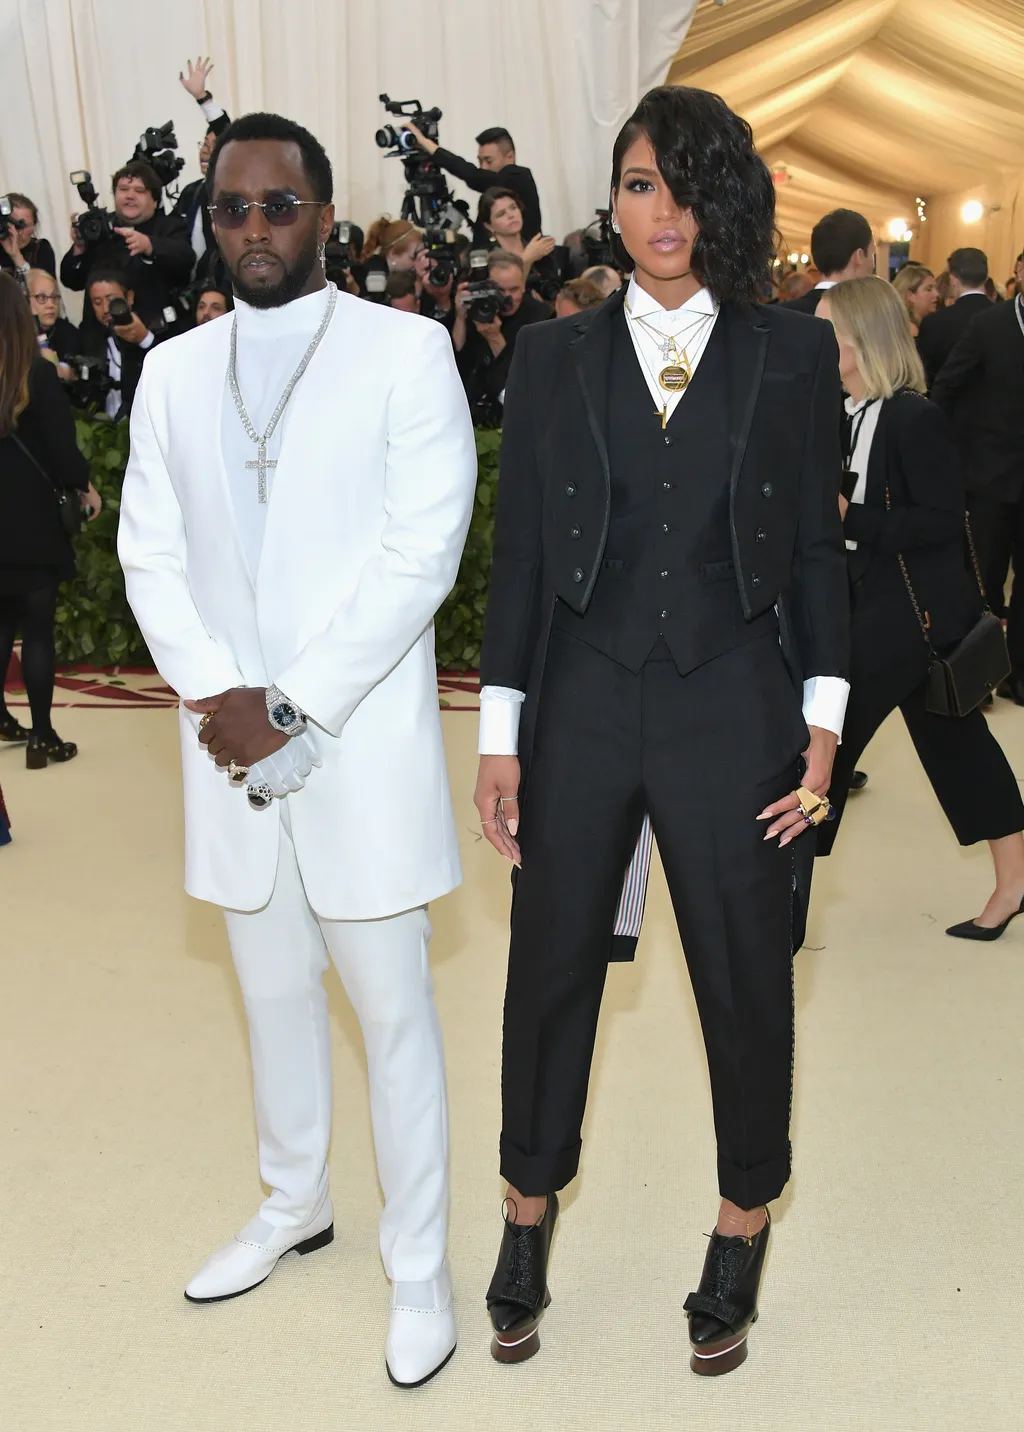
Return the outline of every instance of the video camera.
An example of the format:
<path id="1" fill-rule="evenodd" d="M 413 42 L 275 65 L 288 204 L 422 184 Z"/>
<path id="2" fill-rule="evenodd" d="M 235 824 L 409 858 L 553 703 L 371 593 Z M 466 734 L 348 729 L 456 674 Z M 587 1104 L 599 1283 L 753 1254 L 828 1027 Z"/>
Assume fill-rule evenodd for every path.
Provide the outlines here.
<path id="1" fill-rule="evenodd" d="M 77 232 L 85 245 L 90 246 L 113 236 L 116 219 L 111 212 L 97 205 L 97 192 L 88 171 L 71 171 L 70 181 L 76 188 L 81 199 L 87 206 L 85 213 L 79 214 L 76 223 Z"/>
<path id="2" fill-rule="evenodd" d="M 13 218 L 13 206 L 9 195 L 0 196 L 0 240 L 6 239 L 12 229 L 19 231 L 25 227 L 24 221 Z"/>
<path id="3" fill-rule="evenodd" d="M 430 263 L 429 283 L 441 288 L 457 275 L 461 262 L 455 239 L 459 231 L 469 218 L 468 204 L 455 200 L 448 187 L 443 172 L 433 157 L 420 148 L 415 137 L 407 127 L 387 124 L 376 132 L 376 144 L 387 152 L 384 157 L 401 158 L 407 186 L 400 217 L 422 229 Z M 427 138 L 437 141 L 442 111 L 436 107 L 425 111 L 419 100 L 392 101 L 386 93 L 379 98 L 389 114 L 412 121 Z"/>
<path id="4" fill-rule="evenodd" d="M 161 185 L 166 188 L 173 183 L 185 165 L 184 158 L 176 154 L 177 144 L 173 121 L 168 121 L 163 126 L 147 128 L 141 136 L 131 159 L 145 161 L 153 168 L 160 180 Z"/>

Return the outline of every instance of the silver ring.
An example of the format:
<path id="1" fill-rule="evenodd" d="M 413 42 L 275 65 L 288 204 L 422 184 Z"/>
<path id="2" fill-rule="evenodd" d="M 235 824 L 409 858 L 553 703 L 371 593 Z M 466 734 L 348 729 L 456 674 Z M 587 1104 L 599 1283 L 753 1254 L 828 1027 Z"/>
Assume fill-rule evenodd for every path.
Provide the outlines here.
<path id="1" fill-rule="evenodd" d="M 518 802 L 518 795 L 511 797 L 499 797 L 499 804 L 503 804 L 507 802 Z"/>
<path id="2" fill-rule="evenodd" d="M 249 767 L 241 765 L 232 760 L 229 762 L 228 771 L 229 779 L 234 783 L 240 783 L 246 779 L 249 773 Z"/>
<path id="3" fill-rule="evenodd" d="M 480 822 L 481 827 L 491 824 L 496 824 L 498 823 L 496 818 L 492 819 L 486 820 Z"/>

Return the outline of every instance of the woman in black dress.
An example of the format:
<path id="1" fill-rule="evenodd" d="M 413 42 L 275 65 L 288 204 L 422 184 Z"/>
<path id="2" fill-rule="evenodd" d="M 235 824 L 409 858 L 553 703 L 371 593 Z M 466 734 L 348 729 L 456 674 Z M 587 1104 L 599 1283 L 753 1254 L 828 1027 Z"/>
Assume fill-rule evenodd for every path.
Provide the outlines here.
<path id="1" fill-rule="evenodd" d="M 1013 916 L 1024 911 L 1024 807 L 1014 775 L 979 708 L 962 718 L 932 714 L 925 705 L 929 652 L 909 589 L 927 620 L 931 648 L 941 653 L 956 646 L 976 622 L 983 608 L 979 585 L 964 560 L 965 511 L 964 478 L 947 417 L 923 396 L 925 379 L 905 307 L 892 287 L 874 276 L 840 283 L 826 294 L 817 312 L 835 326 L 850 426 L 845 463 L 847 474 L 841 498 L 852 597 L 851 691 L 842 740 L 834 764 L 829 798 L 841 819 L 855 762 L 886 717 L 898 706 L 926 773 L 960 844 L 988 841 L 995 869 L 995 889 L 979 918 L 950 927 L 948 935 L 978 940 L 998 939 Z M 818 854 L 829 854 L 838 832 L 838 822 L 820 830 Z"/>
<path id="2" fill-rule="evenodd" d="M 0 273 L 0 513 L 0 673 L 6 674 L 17 634 L 22 636 L 21 665 L 31 711 L 31 731 L 21 727 L 0 699 L 0 741 L 28 741 L 27 764 L 31 770 L 71 759 L 78 752 L 73 743 L 61 741 L 50 720 L 55 668 L 54 618 L 59 584 L 74 574 L 74 554 L 59 517 L 57 489 L 77 489 L 95 516 L 101 500 L 89 481 L 88 464 L 76 445 L 73 414 L 53 364 L 38 355 L 35 330 L 24 295 L 14 279 Z"/>

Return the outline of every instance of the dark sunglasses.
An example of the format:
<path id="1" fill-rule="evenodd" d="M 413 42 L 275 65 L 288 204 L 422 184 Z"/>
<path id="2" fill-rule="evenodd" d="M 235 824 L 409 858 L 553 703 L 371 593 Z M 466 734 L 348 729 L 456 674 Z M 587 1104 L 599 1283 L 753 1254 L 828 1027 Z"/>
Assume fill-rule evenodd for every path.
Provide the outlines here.
<path id="1" fill-rule="evenodd" d="M 236 195 L 226 198 L 207 206 L 213 222 L 218 227 L 226 229 L 237 229 L 242 227 L 246 221 L 250 208 L 258 208 L 262 210 L 268 223 L 276 227 L 290 226 L 296 222 L 300 206 L 313 204 L 322 207 L 321 201 L 303 201 L 285 192 L 270 191 L 264 201 L 246 201 Z"/>

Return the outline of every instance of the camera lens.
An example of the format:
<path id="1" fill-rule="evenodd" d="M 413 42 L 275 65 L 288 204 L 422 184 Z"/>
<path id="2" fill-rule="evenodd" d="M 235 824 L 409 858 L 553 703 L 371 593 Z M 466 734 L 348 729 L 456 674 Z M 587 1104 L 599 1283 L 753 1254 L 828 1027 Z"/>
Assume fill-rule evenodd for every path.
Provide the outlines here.
<path id="1" fill-rule="evenodd" d="M 398 137 L 393 127 L 388 125 L 376 131 L 375 137 L 376 143 L 382 149 L 391 147 L 396 143 Z"/>

